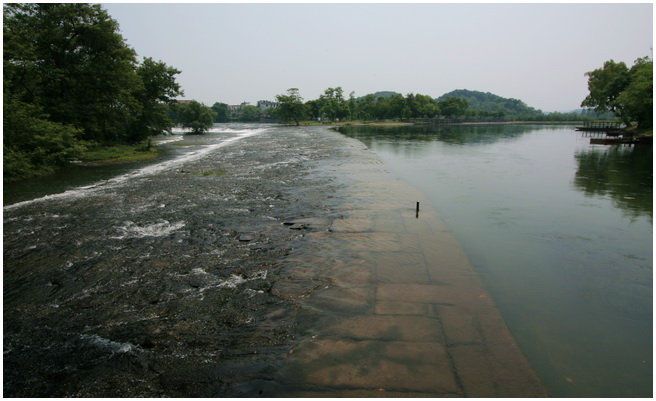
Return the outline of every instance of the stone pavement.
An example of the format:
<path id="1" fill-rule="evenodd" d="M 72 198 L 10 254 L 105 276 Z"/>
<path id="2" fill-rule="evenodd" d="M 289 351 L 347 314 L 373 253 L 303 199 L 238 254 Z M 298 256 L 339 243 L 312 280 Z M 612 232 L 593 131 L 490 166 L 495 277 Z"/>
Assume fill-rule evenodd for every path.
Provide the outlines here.
<path id="1" fill-rule="evenodd" d="M 344 173 L 349 172 L 349 181 L 338 196 L 349 201 L 340 205 L 341 215 L 330 222 L 319 222 L 318 226 L 329 225 L 328 229 L 309 232 L 304 240 L 310 242 L 307 253 L 294 255 L 287 269 L 288 278 L 273 290 L 277 295 L 298 300 L 304 335 L 290 352 L 280 372 L 281 395 L 318 397 L 413 396 L 458 396 L 481 397 L 516 396 L 546 396 L 545 390 L 515 342 L 493 301 L 485 290 L 461 248 L 420 193 L 407 185 L 384 174 L 381 163 L 367 159 L 356 165 L 352 162 L 340 166 Z M 309 280 L 316 281 L 315 291 L 305 294 L 293 293 L 307 285 L 294 285 Z M 421 201 L 420 218 L 415 217 L 415 201 Z"/>

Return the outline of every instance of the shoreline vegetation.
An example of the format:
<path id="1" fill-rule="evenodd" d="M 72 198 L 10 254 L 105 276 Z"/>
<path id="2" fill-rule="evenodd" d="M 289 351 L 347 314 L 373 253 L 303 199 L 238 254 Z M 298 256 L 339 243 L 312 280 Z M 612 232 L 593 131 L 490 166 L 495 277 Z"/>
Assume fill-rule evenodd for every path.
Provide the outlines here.
<path id="1" fill-rule="evenodd" d="M 3 155 L 4 183 L 52 174 L 71 163 L 116 163 L 157 157 L 153 151 L 139 152 L 133 147 L 178 125 L 189 129 L 189 134 L 203 134 L 215 123 L 238 122 L 276 122 L 300 125 L 337 125 L 401 126 L 413 123 L 463 124 L 565 124 L 576 121 L 616 120 L 630 128 L 644 130 L 652 126 L 652 60 L 648 57 L 639 58 L 630 69 L 622 62 L 609 60 L 600 68 L 586 73 L 590 93 L 582 102 L 581 109 L 570 112 L 543 112 L 519 100 L 481 91 L 458 89 L 437 97 L 428 94 L 381 91 L 358 96 L 339 87 L 328 87 L 317 99 L 303 100 L 297 87 L 276 96 L 275 101 L 261 100 L 255 105 L 248 104 L 232 105 L 216 102 L 210 107 L 195 100 L 181 100 L 184 93 L 176 78 L 182 71 L 149 57 L 140 59 L 120 32 L 118 24 L 101 5 L 81 4 L 7 4 L 3 6 L 4 26 Z"/>
<path id="2" fill-rule="evenodd" d="M 102 165 L 124 163 L 156 159 L 160 154 L 158 147 L 147 142 L 143 142 L 135 145 L 126 145 L 98 146 L 87 148 L 81 155 L 79 159 L 75 164 L 84 165 Z"/>

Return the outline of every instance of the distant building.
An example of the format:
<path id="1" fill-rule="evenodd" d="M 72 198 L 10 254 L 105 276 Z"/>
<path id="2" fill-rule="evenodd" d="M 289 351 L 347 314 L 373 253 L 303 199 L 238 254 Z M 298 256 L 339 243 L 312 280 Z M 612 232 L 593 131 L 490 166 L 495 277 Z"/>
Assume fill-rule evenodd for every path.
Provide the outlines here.
<path id="1" fill-rule="evenodd" d="M 241 109 L 243 107 L 250 104 L 247 102 L 242 102 L 241 104 L 237 105 L 228 105 L 228 109 L 230 113 L 238 113 Z"/>
<path id="2" fill-rule="evenodd" d="M 278 103 L 273 101 L 263 100 L 259 100 L 257 103 L 257 107 L 261 110 L 263 111 L 268 109 L 277 107 Z"/>
<path id="3" fill-rule="evenodd" d="M 189 104 L 194 101 L 192 100 L 185 100 L 181 99 L 177 99 L 175 100 L 177 104 Z"/>

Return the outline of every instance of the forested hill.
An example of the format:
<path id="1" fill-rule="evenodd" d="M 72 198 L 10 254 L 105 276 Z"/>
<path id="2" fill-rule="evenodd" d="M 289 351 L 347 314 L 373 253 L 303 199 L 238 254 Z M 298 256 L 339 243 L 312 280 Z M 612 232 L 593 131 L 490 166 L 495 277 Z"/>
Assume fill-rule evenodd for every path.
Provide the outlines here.
<path id="1" fill-rule="evenodd" d="M 398 95 L 400 95 L 400 93 L 393 91 L 380 91 L 370 94 L 371 95 L 375 98 L 384 98 L 384 99 L 392 97 Z M 366 96 L 362 96 L 359 98 L 363 98 L 368 95 L 364 95 Z"/>
<path id="2" fill-rule="evenodd" d="M 544 114 L 540 110 L 530 107 L 520 100 L 511 98 L 506 98 L 487 92 L 475 91 L 463 89 L 458 89 L 445 94 L 439 97 L 438 101 L 450 98 L 460 98 L 466 100 L 468 104 L 468 111 L 481 116 L 498 117 L 531 117 Z"/>

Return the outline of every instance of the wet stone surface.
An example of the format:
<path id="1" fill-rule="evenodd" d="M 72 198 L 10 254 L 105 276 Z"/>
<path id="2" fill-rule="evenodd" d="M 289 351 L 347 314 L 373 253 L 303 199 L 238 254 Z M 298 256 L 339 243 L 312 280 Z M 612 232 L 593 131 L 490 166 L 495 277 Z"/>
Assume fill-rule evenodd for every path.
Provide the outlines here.
<path id="1" fill-rule="evenodd" d="M 85 196 L 55 199 L 4 210 L 4 395 L 11 396 L 209 396 L 231 394 L 235 384 L 253 377 L 267 377 L 292 342 L 294 327 L 294 303 L 271 294 L 271 289 L 278 276 L 281 260 L 292 250 L 292 241 L 310 231 L 321 229 L 316 221 L 305 221 L 303 230 L 292 230 L 282 223 L 323 213 L 326 192 L 331 193 L 331 179 L 306 176 L 317 161 L 331 154 L 337 134 L 306 130 L 276 128 L 234 143 L 182 165 L 97 190 Z M 222 174 L 205 174 L 221 168 Z"/>
<path id="2" fill-rule="evenodd" d="M 544 390 L 515 343 L 493 303 L 483 288 L 460 248 L 431 209 L 423 205 L 419 219 L 415 218 L 415 201 L 428 205 L 420 194 L 386 174 L 383 165 L 360 143 L 323 128 L 277 128 L 243 139 L 177 167 L 134 178 L 80 197 L 60 198 L 4 210 L 4 387 L 6 396 L 494 396 L 544 395 Z M 220 169 L 222 174 L 205 174 Z"/>
<path id="3" fill-rule="evenodd" d="M 544 389 L 514 341 L 494 304 L 480 282 L 464 253 L 420 193 L 389 176 L 376 158 L 353 143 L 346 156 L 337 165 L 336 176 L 340 178 L 334 196 L 344 201 L 338 205 L 339 214 L 328 230 L 309 233 L 303 247 L 297 247 L 286 257 L 287 263 L 280 276 L 286 278 L 274 284 L 273 291 L 281 296 L 297 297 L 299 308 L 299 335 L 276 379 L 275 393 L 290 396 L 349 396 L 353 397 L 418 396 L 545 396 Z M 319 283 L 316 290 L 298 297 L 298 288 L 289 282 L 314 280 Z M 417 218 L 414 207 L 417 201 L 424 205 Z"/>

